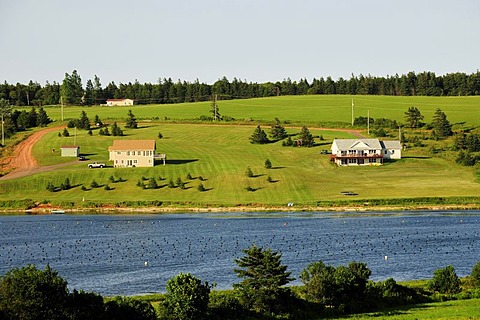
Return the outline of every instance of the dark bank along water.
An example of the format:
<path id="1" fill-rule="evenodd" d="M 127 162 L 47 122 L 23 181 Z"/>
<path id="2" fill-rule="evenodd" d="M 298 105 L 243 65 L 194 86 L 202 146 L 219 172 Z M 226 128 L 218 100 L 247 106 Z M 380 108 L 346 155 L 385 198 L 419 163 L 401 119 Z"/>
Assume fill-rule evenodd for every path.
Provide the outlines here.
<path id="1" fill-rule="evenodd" d="M 236 266 L 233 259 L 243 256 L 242 250 L 253 244 L 282 252 L 283 262 L 296 279 L 308 263 L 321 260 L 328 264 L 336 266 L 353 261 L 366 262 L 371 270 L 373 280 L 382 280 L 392 277 L 398 281 L 403 280 L 431 278 L 434 270 L 452 264 L 460 276 L 468 275 L 476 261 L 480 259 L 480 212 L 427 212 L 354 214 L 310 213 L 281 213 L 255 214 L 249 213 L 146 215 L 86 215 L 0 216 L 0 275 L 11 269 L 33 263 L 42 269 L 47 263 L 69 282 L 69 287 L 89 291 L 94 291 L 103 295 L 132 295 L 150 292 L 165 292 L 166 281 L 180 272 L 189 272 L 210 283 L 216 282 L 219 289 L 231 288 L 232 284 L 240 281 L 232 271 Z"/>

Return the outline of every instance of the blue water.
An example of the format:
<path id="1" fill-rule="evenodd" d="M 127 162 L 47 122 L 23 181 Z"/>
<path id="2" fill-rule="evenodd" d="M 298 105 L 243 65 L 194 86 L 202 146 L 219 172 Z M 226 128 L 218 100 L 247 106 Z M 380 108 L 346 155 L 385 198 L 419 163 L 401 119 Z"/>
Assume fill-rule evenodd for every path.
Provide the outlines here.
<path id="1" fill-rule="evenodd" d="M 459 276 L 469 275 L 474 264 L 480 259 L 480 212 L 448 212 L 375 213 L 366 214 L 312 213 L 244 213 L 145 215 L 84 215 L 0 216 L 0 275 L 13 268 L 33 264 L 42 269 L 47 263 L 68 281 L 70 288 L 94 291 L 103 295 L 131 295 L 152 292 L 165 292 L 166 281 L 180 272 L 190 272 L 205 281 L 217 283 L 217 289 L 231 288 L 232 284 L 240 281 L 232 271 L 236 266 L 234 259 L 243 256 L 242 250 L 254 243 L 259 246 L 268 247 L 281 252 L 283 262 L 296 279 L 308 263 L 321 260 L 335 266 L 353 261 L 366 262 L 372 271 L 372 280 L 381 280 L 392 277 L 398 281 L 402 280 L 430 278 L 434 270 L 452 264 Z"/>

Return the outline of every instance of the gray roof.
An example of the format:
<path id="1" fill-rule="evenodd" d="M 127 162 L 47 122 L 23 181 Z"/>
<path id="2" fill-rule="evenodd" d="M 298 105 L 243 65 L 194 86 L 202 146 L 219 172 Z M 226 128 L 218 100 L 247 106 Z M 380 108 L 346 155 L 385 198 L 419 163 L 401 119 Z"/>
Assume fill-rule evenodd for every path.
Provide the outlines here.
<path id="1" fill-rule="evenodd" d="M 402 149 L 400 141 L 396 140 L 397 141 L 392 140 L 388 140 L 386 141 L 381 141 L 381 143 L 384 149 L 396 150 L 400 150 Z"/>
<path id="2" fill-rule="evenodd" d="M 354 149 L 359 150 L 377 150 L 382 149 L 382 147 L 379 140 L 377 139 L 334 139 L 333 144 L 336 144 L 338 150 L 350 150 Z"/>

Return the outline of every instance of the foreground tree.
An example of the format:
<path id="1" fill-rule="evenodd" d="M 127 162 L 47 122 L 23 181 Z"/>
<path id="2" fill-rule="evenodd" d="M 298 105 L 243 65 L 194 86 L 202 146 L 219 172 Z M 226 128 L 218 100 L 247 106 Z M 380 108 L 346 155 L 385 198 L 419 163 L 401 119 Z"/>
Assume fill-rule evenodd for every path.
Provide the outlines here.
<path id="1" fill-rule="evenodd" d="M 167 283 L 164 304 L 168 318 L 180 320 L 199 320 L 207 318 L 207 314 L 210 290 L 211 288 L 207 282 L 203 284 L 201 280 L 187 273 L 187 274 L 180 273 L 180 274 L 171 279 Z"/>
<path id="2" fill-rule="evenodd" d="M 429 281 L 428 286 L 429 289 L 443 294 L 454 294 L 460 292 L 460 285 L 461 283 L 459 278 L 455 272 L 455 270 L 453 266 L 450 265 L 444 268 L 438 269 L 434 272 L 434 277 Z"/>
<path id="3" fill-rule="evenodd" d="M 83 90 L 81 78 L 77 71 L 73 70 L 72 74 L 65 73 L 65 77 L 63 81 L 60 89 L 61 97 L 63 97 L 63 102 L 69 105 L 80 105 L 83 95 L 84 91 Z"/>
<path id="4" fill-rule="evenodd" d="M 472 281 L 473 286 L 476 287 L 480 287 L 480 261 L 476 263 L 472 269 L 472 271 L 470 277 Z"/>
<path id="5" fill-rule="evenodd" d="M 234 270 L 238 277 L 244 279 L 239 283 L 234 285 L 234 290 L 238 292 L 243 305 L 247 308 L 263 314 L 279 313 L 284 312 L 286 303 L 292 297 L 289 288 L 283 287 L 295 279 L 290 278 L 291 273 L 287 271 L 287 266 L 282 265 L 281 254 L 270 249 L 264 249 L 253 244 L 250 248 L 243 250 L 245 256 L 239 259 L 235 259 L 235 263 L 240 267 Z"/>
<path id="6" fill-rule="evenodd" d="M 421 113 L 416 107 L 412 106 L 405 113 L 405 119 L 409 128 L 416 128 L 420 127 L 421 122 L 424 118 L 424 117 Z"/>
<path id="7" fill-rule="evenodd" d="M 269 141 L 265 132 L 260 128 L 262 127 L 258 126 L 257 127 L 254 131 L 250 137 L 250 142 L 253 144 L 265 144 L 269 142 Z"/>
<path id="8" fill-rule="evenodd" d="M 67 282 L 63 279 L 47 265 L 44 270 L 38 270 L 33 264 L 26 267 L 9 271 L 0 280 L 0 310 L 3 310 L 6 319 L 39 320 L 43 320 L 66 319 L 66 312 L 68 304 L 68 295 Z"/>

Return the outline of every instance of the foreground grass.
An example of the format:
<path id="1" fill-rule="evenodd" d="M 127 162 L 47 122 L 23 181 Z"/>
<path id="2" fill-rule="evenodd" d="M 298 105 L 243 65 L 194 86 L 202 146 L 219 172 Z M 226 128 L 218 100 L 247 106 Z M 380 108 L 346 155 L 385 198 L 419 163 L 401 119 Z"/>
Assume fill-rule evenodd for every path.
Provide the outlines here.
<path id="1" fill-rule="evenodd" d="M 449 160 L 427 157 L 406 153 L 403 159 L 380 167 L 337 167 L 331 164 L 328 155 L 319 154 L 321 150 L 329 149 L 333 138 L 347 138 L 352 136 L 348 132 L 325 130 L 311 130 L 314 135 L 323 136 L 325 140 L 316 139 L 318 145 L 312 148 L 282 147 L 280 142 L 263 145 L 253 145 L 249 143 L 249 137 L 253 131 L 254 126 L 229 126 L 149 123 L 136 130 L 125 130 L 126 136 L 121 139 L 156 139 L 158 152 L 167 154 L 167 166 L 159 165 L 152 168 L 124 168 L 88 169 L 87 163 L 93 161 L 108 162 L 108 147 L 116 137 L 99 136 L 96 129 L 91 137 L 84 131 L 79 129 L 76 142 L 81 146 L 81 153 L 87 156 L 88 162 L 73 161 L 71 165 L 55 170 L 15 180 L 0 181 L 0 197 L 5 200 L 29 198 L 39 201 L 90 203 L 115 203 L 125 201 L 149 201 L 153 200 L 182 203 L 186 206 L 234 206 L 246 204 L 283 205 L 289 202 L 304 206 L 316 205 L 318 201 L 364 200 L 398 198 L 437 197 L 456 197 L 475 196 L 480 194 L 480 184 L 476 183 L 473 169 L 460 166 Z M 46 135 L 34 148 L 34 155 L 42 165 L 50 165 L 73 160 L 60 157 L 60 146 L 73 144 L 73 137 L 58 137 L 57 131 Z M 45 189 L 49 181 L 58 187 L 67 177 L 74 188 L 68 191 L 50 192 Z M 155 177 L 160 188 L 143 190 L 135 185 L 140 179 Z M 186 190 L 166 187 L 171 178 L 174 182 L 180 177 L 186 184 Z M 90 184 L 94 180 L 102 186 L 108 184 L 114 190 L 91 189 Z M 248 179 L 245 175 L 246 168 L 250 166 L 256 176 Z M 265 159 L 271 159 L 274 169 L 264 169 Z M 359 194 L 348 198 L 340 193 L 347 190 Z M 114 183 L 109 182 L 110 175 L 127 181 Z M 207 191 L 201 192 L 196 189 L 200 182 L 206 187 Z M 299 133 L 299 128 L 289 128 L 289 134 Z M 164 135 L 163 139 L 156 138 L 159 131 Z M 88 191 L 80 190 L 81 185 L 87 186 Z M 186 180 L 189 172 L 193 180 Z M 269 175 L 273 182 L 266 181 Z M 247 186 L 255 191 L 246 191 Z M 200 175 L 206 180 L 201 182 Z"/>
<path id="2" fill-rule="evenodd" d="M 352 315 L 334 319 L 356 319 L 360 320 L 367 319 L 379 319 L 402 320 L 433 319 L 455 319 L 459 320 L 474 319 L 480 319 L 480 299 L 472 299 L 470 300 L 456 300 L 423 304 L 414 306 L 407 308 L 399 308 L 388 311 L 379 312 L 357 315 Z"/>

